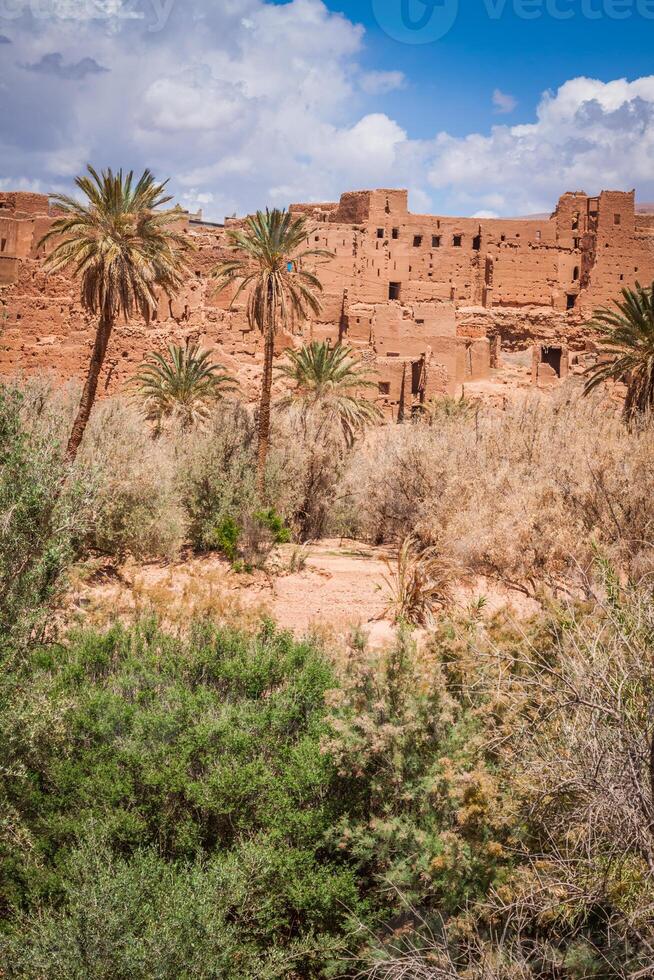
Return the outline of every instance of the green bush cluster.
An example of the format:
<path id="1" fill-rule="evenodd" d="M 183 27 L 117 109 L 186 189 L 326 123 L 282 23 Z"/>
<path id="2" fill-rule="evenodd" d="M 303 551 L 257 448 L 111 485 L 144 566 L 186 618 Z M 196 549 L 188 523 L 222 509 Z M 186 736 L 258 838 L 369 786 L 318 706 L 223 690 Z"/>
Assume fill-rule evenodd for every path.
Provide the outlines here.
<path id="1" fill-rule="evenodd" d="M 276 512 L 274 508 L 271 507 L 266 509 L 255 512 L 254 517 L 260 524 L 270 532 L 276 544 L 284 544 L 291 542 L 291 533 L 290 529 L 286 527 L 282 518 Z"/>
<path id="2" fill-rule="evenodd" d="M 199 624 L 185 640 L 164 633 L 147 621 L 128 630 L 119 626 L 104 634 L 79 633 L 65 645 L 36 649 L 26 665 L 5 680 L 20 696 L 2 713 L 3 804 L 12 817 L 2 833 L 0 900 L 5 924 L 2 957 L 7 976 L 252 977 L 327 976 L 340 970 L 362 945 L 361 928 L 378 929 L 401 909 L 396 887 L 414 898 L 456 909 L 463 895 L 480 894 L 504 864 L 485 849 L 484 815 L 462 832 L 461 846 L 471 857 L 457 869 L 457 884 L 449 890 L 432 864 L 447 849 L 456 821 L 442 756 L 449 753 L 453 768 L 473 772 L 477 764 L 466 746 L 471 720 L 449 725 L 454 703 L 440 680 L 433 691 L 427 682 L 440 677 L 440 668 L 421 675 L 411 665 L 411 650 L 404 638 L 386 660 L 338 677 L 325 654 L 312 643 L 298 643 L 266 624 L 254 637 Z"/>
<path id="3" fill-rule="evenodd" d="M 3 672 L 0 688 L 0 960 L 5 977 L 255 978 L 438 977 L 435 964 L 449 962 L 450 977 L 491 980 L 578 980 L 646 973 L 654 884 L 648 870 L 649 818 L 631 806 L 648 792 L 647 730 L 654 606 L 646 594 L 622 597 L 616 584 L 607 583 L 607 609 L 547 614 L 519 630 L 500 619 L 485 628 L 474 616 L 440 624 L 420 651 L 404 631 L 388 652 L 372 653 L 355 639 L 339 666 L 314 641 L 297 642 L 267 622 L 254 635 L 198 623 L 184 637 L 164 632 L 152 621 L 71 635 L 65 644 L 38 645 Z M 591 662 L 602 670 L 603 685 L 592 680 Z M 620 781 L 628 764 L 633 777 Z"/>
<path id="4" fill-rule="evenodd" d="M 290 529 L 285 526 L 282 519 L 273 508 L 255 511 L 248 521 L 250 533 L 246 534 L 233 517 L 229 515 L 223 517 L 210 538 L 214 548 L 222 553 L 237 567 L 251 567 L 251 559 L 256 557 L 260 559 L 266 555 L 271 545 L 289 543 L 292 538 Z"/>
<path id="5" fill-rule="evenodd" d="M 215 534 L 213 538 L 214 547 L 223 553 L 232 562 L 236 561 L 238 554 L 238 545 L 241 534 L 240 528 L 231 516 L 224 517 L 215 530 Z"/>

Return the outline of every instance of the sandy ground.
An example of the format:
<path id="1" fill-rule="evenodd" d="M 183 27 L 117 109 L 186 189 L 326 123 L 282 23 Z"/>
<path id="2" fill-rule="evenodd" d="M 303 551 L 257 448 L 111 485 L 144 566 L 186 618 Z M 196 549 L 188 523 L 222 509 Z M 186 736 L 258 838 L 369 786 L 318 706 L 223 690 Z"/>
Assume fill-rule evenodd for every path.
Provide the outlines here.
<path id="1" fill-rule="evenodd" d="M 383 578 L 390 573 L 386 563 L 395 559 L 390 551 L 350 540 L 328 539 L 301 548 L 290 545 L 279 548 L 271 560 L 271 572 L 235 573 L 226 561 L 217 556 L 196 557 L 170 564 L 138 564 L 130 561 L 118 569 L 87 566 L 80 571 L 69 595 L 66 618 L 102 626 L 117 619 L 127 621 L 139 613 L 156 613 L 166 624 L 182 624 L 194 615 L 208 615 L 217 620 L 250 624 L 267 615 L 299 636 L 315 630 L 340 638 L 355 628 L 364 630 L 371 646 L 382 646 L 393 639 L 394 627 L 386 612 L 389 590 Z M 537 611 L 537 604 L 479 578 L 456 587 L 456 605 L 464 608 L 481 596 L 485 597 L 484 615 L 491 615 L 506 606 L 516 618 L 523 618 Z"/>

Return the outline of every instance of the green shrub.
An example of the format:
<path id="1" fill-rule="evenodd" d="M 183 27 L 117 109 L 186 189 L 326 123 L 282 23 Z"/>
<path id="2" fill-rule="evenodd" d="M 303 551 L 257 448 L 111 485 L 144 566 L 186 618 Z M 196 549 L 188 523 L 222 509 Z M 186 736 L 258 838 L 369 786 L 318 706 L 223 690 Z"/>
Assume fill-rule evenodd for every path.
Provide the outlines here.
<path id="1" fill-rule="evenodd" d="M 214 540 L 216 549 L 224 553 L 227 558 L 231 561 L 235 561 L 238 556 L 238 545 L 241 534 L 241 530 L 232 517 L 226 516 L 220 523 L 215 531 Z"/>
<path id="2" fill-rule="evenodd" d="M 315 936 L 277 938 L 288 925 L 286 908 L 276 905 L 284 888 L 283 876 L 313 871 L 296 865 L 257 842 L 247 843 L 236 853 L 187 863 L 165 861 L 154 848 L 136 851 L 130 858 L 118 855 L 94 836 L 89 836 L 70 852 L 61 870 L 62 888 L 60 904 L 44 909 L 40 915 L 19 915 L 12 931 L 4 939 L 3 976 L 25 980 L 66 977 L 177 980 L 181 978 L 254 978 L 258 980 L 278 980 L 301 975 L 293 967 L 323 961 L 330 955 L 329 942 Z M 323 877 L 306 890 L 314 896 L 338 901 L 338 884 Z"/>
<path id="3" fill-rule="evenodd" d="M 339 848 L 360 862 L 360 873 L 422 909 L 423 914 L 454 915 L 473 900 L 483 898 L 491 885 L 502 881 L 510 864 L 504 847 L 509 829 L 501 799 L 501 789 L 485 746 L 483 699 L 471 706 L 449 679 L 452 638 L 444 632 L 431 651 L 418 655 L 407 631 L 401 631 L 394 646 L 386 652 L 350 658 L 340 679 L 341 689 L 333 695 L 335 710 L 331 718 L 332 737 L 325 742 L 343 777 L 351 779 L 352 792 L 360 792 L 359 807 L 351 807 L 330 833 Z"/>
<path id="4" fill-rule="evenodd" d="M 285 525 L 283 520 L 276 512 L 273 507 L 255 512 L 254 517 L 262 526 L 270 531 L 276 544 L 282 544 L 289 543 L 292 537 L 291 532 Z"/>
<path id="5" fill-rule="evenodd" d="M 25 404 L 23 396 L 16 390 L 0 386 L 0 592 L 0 647 L 6 648 L 14 642 L 24 642 L 43 624 L 46 611 L 56 596 L 62 583 L 62 574 L 76 556 L 83 530 L 83 491 L 75 481 L 64 481 L 65 472 L 60 445 L 46 426 L 30 425 L 24 414 Z"/>
<path id="6" fill-rule="evenodd" d="M 6 765 L 2 779 L 4 812 L 13 816 L 0 835 L 0 904 L 6 920 L 4 959 L 9 976 L 264 977 L 325 977 L 360 946 L 356 922 L 375 930 L 401 910 L 400 891 L 429 907 L 455 911 L 465 899 L 481 893 L 505 862 L 485 846 L 493 837 L 493 783 L 485 784 L 475 721 L 457 710 L 436 663 L 423 664 L 405 639 L 382 661 L 359 654 L 339 681 L 325 655 L 311 643 L 300 643 L 266 625 L 254 636 L 196 625 L 187 639 L 170 636 L 147 622 L 129 630 L 117 626 L 106 634 L 80 633 L 65 645 L 35 651 L 25 669 L 14 677 L 14 705 L 0 714 L 0 749 Z M 483 809 L 456 823 L 464 792 L 471 807 L 482 799 Z"/>
<path id="7" fill-rule="evenodd" d="M 213 945 L 207 939 L 205 971 L 186 975 L 245 977 L 291 974 L 257 972 L 256 962 L 279 962 L 282 948 L 289 964 L 296 955 L 309 970 L 310 950 L 342 943 L 351 914 L 367 915 L 353 864 L 325 839 L 348 805 L 347 793 L 321 743 L 327 732 L 325 692 L 335 683 L 331 667 L 319 651 L 265 625 L 253 638 L 204 626 L 183 642 L 144 624 L 128 632 L 118 627 L 104 635 L 81 633 L 69 645 L 36 652 L 20 683 L 27 697 L 47 706 L 60 723 L 43 727 L 16 707 L 3 713 L 0 740 L 6 766 L 3 781 L 6 810 L 17 815 L 2 844 L 0 905 L 15 918 L 5 954 L 17 976 L 174 976 L 203 930 L 213 931 Z M 166 946 L 178 932 L 176 960 Z"/>
<path id="8" fill-rule="evenodd" d="M 256 509 L 255 476 L 255 431 L 251 418 L 242 406 L 227 403 L 218 407 L 205 430 L 188 437 L 182 456 L 180 478 L 179 482 L 181 502 L 188 516 L 188 531 L 191 544 L 199 553 L 220 547 L 216 538 L 219 529 L 226 521 L 242 528 L 245 517 Z"/>
<path id="9" fill-rule="evenodd" d="M 425 976 L 445 956 L 453 977 L 562 977 L 646 975 L 653 886 L 644 847 L 651 848 L 648 813 L 630 804 L 649 792 L 652 602 L 646 594 L 619 596 L 611 584 L 606 610 L 546 616 L 518 629 L 498 620 L 487 627 L 475 619 L 441 624 L 419 651 L 404 632 L 391 650 L 375 654 L 354 643 L 338 670 L 313 643 L 298 643 L 266 623 L 253 635 L 196 624 L 185 638 L 161 632 L 153 622 L 72 636 L 65 645 L 36 649 L 2 677 L 0 688 L 0 962 L 7 977 L 163 977 L 296 978 Z"/>

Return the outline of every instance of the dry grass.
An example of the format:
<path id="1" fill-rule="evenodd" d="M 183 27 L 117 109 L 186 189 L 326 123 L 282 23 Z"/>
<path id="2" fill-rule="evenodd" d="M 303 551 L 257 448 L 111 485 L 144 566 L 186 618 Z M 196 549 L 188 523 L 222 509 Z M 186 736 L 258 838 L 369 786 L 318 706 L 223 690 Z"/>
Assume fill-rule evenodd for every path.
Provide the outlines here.
<path id="1" fill-rule="evenodd" d="M 317 440 L 312 430 L 302 431 L 283 413 L 276 418 L 268 481 L 271 505 L 301 541 L 332 534 L 399 546 L 411 534 L 423 550 L 437 546 L 452 578 L 481 574 L 537 598 L 544 588 L 555 593 L 579 593 L 598 550 L 626 575 L 638 580 L 654 573 L 654 425 L 627 431 L 615 406 L 598 398 L 582 399 L 573 387 L 563 387 L 556 396 L 534 394 L 506 411 L 481 408 L 472 413 L 460 402 L 417 424 L 378 427 L 349 453 L 331 439 Z M 116 398 L 96 406 L 78 464 L 78 475 L 85 488 L 87 549 L 109 556 L 174 559 L 187 541 L 199 549 L 214 547 L 215 530 L 228 515 L 246 530 L 249 516 L 261 507 L 254 491 L 254 427 L 251 412 L 238 405 L 218 407 L 205 432 L 170 432 L 155 440 L 134 406 Z M 25 391 L 25 413 L 47 438 L 68 430 L 71 398 L 32 384 Z"/>
<path id="2" fill-rule="evenodd" d="M 438 542 L 440 551 L 457 569 L 498 579 L 533 596 L 544 585 L 557 592 L 580 588 L 598 549 L 635 579 L 654 572 L 654 427 L 628 432 L 613 409 L 597 399 L 584 400 L 564 388 L 556 399 L 534 396 L 504 412 L 487 409 L 470 418 L 463 414 L 442 418 L 437 425 L 420 424 L 376 430 L 352 457 L 342 487 L 339 519 L 344 529 L 378 544 L 398 542 L 413 533 L 425 547 Z"/>
<path id="3" fill-rule="evenodd" d="M 200 564 L 191 559 L 183 563 L 167 565 L 155 564 L 143 565 L 130 561 L 118 572 L 105 576 L 100 572 L 90 582 L 83 569 L 73 578 L 68 612 L 79 612 L 79 618 L 85 625 L 103 628 L 116 621 L 129 623 L 137 619 L 153 617 L 164 627 L 184 632 L 195 622 L 205 619 L 224 625 L 254 630 L 264 617 L 270 614 L 264 599 L 245 601 L 241 590 L 242 578 L 231 571 L 227 564 L 218 559 L 212 560 L 213 564 Z"/>
<path id="4" fill-rule="evenodd" d="M 179 553 L 187 533 L 187 520 L 178 491 L 179 433 L 174 432 L 156 439 L 135 406 L 123 400 L 113 399 L 96 406 L 82 448 L 77 467 L 80 479 L 93 488 L 93 498 L 88 545 L 93 551 L 123 559 L 128 554 L 144 559 L 152 557 L 172 559 Z"/>
<path id="5" fill-rule="evenodd" d="M 253 413 L 238 401 L 218 404 L 204 427 L 186 431 L 172 424 L 157 436 L 132 400 L 118 397 L 101 401 L 95 406 L 75 468 L 75 478 L 85 491 L 84 551 L 123 560 L 130 555 L 145 561 L 153 559 L 175 560 L 187 542 L 200 551 L 215 548 L 216 529 L 225 518 L 232 518 L 241 528 L 244 545 L 259 531 L 251 516 L 264 507 L 273 507 L 300 540 L 319 536 L 325 523 L 343 465 L 344 448 L 334 443 L 333 433 L 326 429 L 318 440 L 314 426 L 303 426 L 287 415 L 276 415 L 268 471 L 269 501 L 258 501 L 254 487 L 256 436 Z M 29 382 L 19 388 L 23 396 L 23 414 L 27 427 L 36 429 L 43 443 L 53 445 L 53 453 L 63 452 L 62 439 L 69 430 L 76 399 L 73 389 L 55 390 L 46 382 Z M 259 542 L 252 541 L 256 553 Z"/>

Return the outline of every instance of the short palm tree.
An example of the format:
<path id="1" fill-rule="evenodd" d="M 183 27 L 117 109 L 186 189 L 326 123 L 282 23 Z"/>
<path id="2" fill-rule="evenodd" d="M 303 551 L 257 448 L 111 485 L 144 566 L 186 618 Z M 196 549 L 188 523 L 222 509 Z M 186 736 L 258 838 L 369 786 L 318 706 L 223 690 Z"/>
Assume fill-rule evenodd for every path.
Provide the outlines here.
<path id="1" fill-rule="evenodd" d="M 636 282 L 635 289 L 622 289 L 622 301 L 616 301 L 614 309 L 604 308 L 596 310 L 589 325 L 595 329 L 600 339 L 599 354 L 605 361 L 588 369 L 584 393 L 588 394 L 602 383 L 610 380 L 627 383 L 627 391 L 624 412 L 627 421 L 633 421 L 636 416 L 649 412 L 654 405 L 654 284 L 650 287 L 643 287 Z"/>
<path id="2" fill-rule="evenodd" d="M 87 175 L 77 177 L 75 183 L 86 199 L 82 202 L 63 194 L 54 195 L 52 200 L 61 216 L 56 219 L 48 233 L 41 239 L 40 246 L 55 240 L 55 247 L 45 260 L 46 272 L 55 273 L 71 268 L 80 279 L 80 295 L 83 309 L 99 318 L 92 354 L 78 410 L 68 442 L 66 456 L 69 463 L 74 460 L 84 433 L 96 395 L 98 381 L 114 325 L 120 314 L 127 318 L 138 312 L 148 323 L 157 306 L 159 290 L 171 297 L 180 288 L 187 268 L 185 255 L 191 244 L 176 225 L 180 216 L 179 208 L 163 208 L 172 198 L 165 193 L 166 182 L 159 184 L 147 169 L 136 182 L 131 171 L 124 176 L 121 169 L 116 173 L 109 169 L 99 174 L 89 165 Z"/>
<path id="3" fill-rule="evenodd" d="M 297 217 L 286 211 L 268 209 L 247 218 L 242 228 L 229 230 L 227 248 L 235 257 L 218 265 L 214 271 L 220 291 L 231 285 L 237 285 L 232 304 L 244 290 L 247 295 L 247 315 L 249 324 L 259 330 L 264 338 L 264 360 L 258 420 L 257 491 L 262 499 L 265 492 L 265 470 L 270 438 L 270 421 L 274 347 L 274 337 L 280 327 L 291 328 L 296 320 L 319 312 L 322 287 L 317 275 L 303 267 L 305 260 L 313 258 L 331 258 L 329 251 L 305 247 L 312 232 L 304 215 Z"/>
<path id="4" fill-rule="evenodd" d="M 165 419 L 177 419 L 184 429 L 206 420 L 212 404 L 236 389 L 237 384 L 234 378 L 227 373 L 223 365 L 212 361 L 209 351 L 201 351 L 196 343 L 183 346 L 169 345 L 167 356 L 154 352 L 145 359 L 133 380 L 144 403 L 147 417 L 160 427 Z"/>
<path id="5" fill-rule="evenodd" d="M 341 424 L 347 444 L 351 445 L 357 432 L 382 419 L 380 407 L 363 394 L 364 390 L 377 389 L 377 385 L 370 377 L 369 368 L 351 347 L 339 344 L 332 347 L 329 341 L 321 342 L 315 341 L 297 350 L 286 350 L 287 361 L 278 367 L 278 372 L 292 382 L 292 389 L 277 402 L 284 407 L 297 406 L 303 414 L 319 414 L 325 421 L 334 420 Z"/>
<path id="6" fill-rule="evenodd" d="M 436 546 L 424 547 L 415 536 L 409 536 L 403 541 L 398 554 L 396 564 L 386 563 L 389 573 L 384 579 L 388 592 L 388 604 L 382 615 L 392 614 L 395 622 L 405 622 L 417 626 L 430 627 L 434 625 L 434 613 L 436 609 L 448 607 L 453 600 L 452 582 L 453 578 L 453 565 Z"/>

